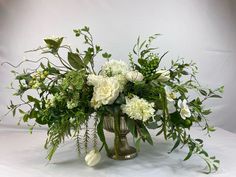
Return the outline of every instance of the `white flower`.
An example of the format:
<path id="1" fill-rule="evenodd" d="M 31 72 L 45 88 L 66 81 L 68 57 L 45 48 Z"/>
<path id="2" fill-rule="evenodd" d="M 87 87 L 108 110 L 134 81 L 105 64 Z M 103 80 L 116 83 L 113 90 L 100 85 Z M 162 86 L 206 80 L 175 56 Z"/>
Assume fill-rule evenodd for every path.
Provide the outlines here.
<path id="1" fill-rule="evenodd" d="M 89 74 L 87 78 L 87 83 L 88 85 L 92 85 L 95 86 L 99 84 L 99 83 L 104 77 L 100 75 L 90 74 Z"/>
<path id="2" fill-rule="evenodd" d="M 99 163 L 100 159 L 101 159 L 101 155 L 100 152 L 96 151 L 97 150 L 93 150 L 89 152 L 85 157 L 85 161 L 87 165 L 92 167 L 93 166 L 94 166 Z"/>
<path id="3" fill-rule="evenodd" d="M 93 95 L 91 102 L 92 107 L 93 107 L 96 109 L 100 107 L 102 105 L 113 104 L 113 103 L 119 95 L 120 89 L 120 85 L 117 79 L 113 77 L 103 77 L 96 85 L 95 83 Z"/>
<path id="4" fill-rule="evenodd" d="M 190 117 L 191 115 L 191 113 L 187 104 L 187 101 L 184 99 L 183 101 L 181 100 L 178 101 L 178 106 L 180 109 L 180 114 L 183 119 L 186 119 L 186 117 Z"/>
<path id="5" fill-rule="evenodd" d="M 127 83 L 127 80 L 123 74 L 117 74 L 119 75 L 115 75 L 114 78 L 116 78 L 119 83 L 120 87 L 119 86 L 119 91 L 122 92 L 126 83 Z"/>
<path id="6" fill-rule="evenodd" d="M 159 74 L 161 75 L 157 78 L 160 82 L 165 82 L 169 80 L 170 78 L 170 71 L 166 70 L 160 70 L 155 73 Z"/>
<path id="7" fill-rule="evenodd" d="M 106 76 L 114 76 L 119 74 L 123 74 L 124 75 L 129 71 L 129 67 L 128 66 L 125 62 L 117 60 L 109 60 L 109 61 L 105 63 L 102 67 L 101 71 L 101 75 Z"/>
<path id="8" fill-rule="evenodd" d="M 122 112 L 127 114 L 131 119 L 141 120 L 145 122 L 146 121 L 150 118 L 154 116 L 155 110 L 153 107 L 154 107 L 154 103 L 150 103 L 148 102 L 144 99 L 140 98 L 136 96 L 134 96 L 134 97 L 130 99 L 127 97 L 126 98 L 126 104 L 125 104 L 121 106 Z"/>
<path id="9" fill-rule="evenodd" d="M 67 107 L 68 109 L 72 109 L 78 106 L 78 102 L 77 102 L 74 100 L 69 100 L 71 101 L 67 101 Z"/>
<path id="10" fill-rule="evenodd" d="M 135 70 L 136 71 L 131 71 L 127 72 L 125 76 L 127 80 L 131 82 L 142 81 L 144 77 L 141 73 Z"/>
<path id="11" fill-rule="evenodd" d="M 166 97 L 169 102 L 174 102 L 174 101 L 177 97 L 175 92 L 173 92 L 169 86 L 165 86 L 164 88 L 166 93 Z"/>

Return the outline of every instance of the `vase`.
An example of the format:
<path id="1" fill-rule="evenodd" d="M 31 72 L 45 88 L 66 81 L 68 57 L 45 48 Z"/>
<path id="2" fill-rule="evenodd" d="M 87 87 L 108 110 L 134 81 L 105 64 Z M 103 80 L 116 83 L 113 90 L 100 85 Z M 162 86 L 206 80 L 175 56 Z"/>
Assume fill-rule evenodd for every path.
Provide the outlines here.
<path id="1" fill-rule="evenodd" d="M 105 116 L 107 117 L 104 117 L 104 123 L 103 121 L 104 126 L 103 126 L 106 131 L 113 133 L 115 133 L 114 146 L 114 147 L 110 149 L 109 153 L 107 154 L 108 156 L 109 157 L 116 160 L 128 160 L 136 157 L 137 155 L 137 150 L 133 147 L 128 144 L 128 141 L 126 136 L 130 131 L 128 128 L 124 117 L 120 117 L 119 122 L 119 133 L 120 134 L 116 135 L 115 130 L 115 122 L 114 117 L 109 116 Z"/>

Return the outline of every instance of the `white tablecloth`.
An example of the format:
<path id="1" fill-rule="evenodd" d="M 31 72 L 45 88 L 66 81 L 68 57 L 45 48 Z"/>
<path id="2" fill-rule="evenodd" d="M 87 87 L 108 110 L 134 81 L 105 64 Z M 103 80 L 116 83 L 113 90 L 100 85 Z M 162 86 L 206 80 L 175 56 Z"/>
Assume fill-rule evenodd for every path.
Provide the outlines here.
<path id="1" fill-rule="evenodd" d="M 198 157 L 194 157 L 185 162 L 182 160 L 186 154 L 186 149 L 177 150 L 170 154 L 166 153 L 172 148 L 172 142 L 166 142 L 161 138 L 157 137 L 154 141 L 156 142 L 154 146 L 151 146 L 147 144 L 142 144 L 141 151 L 136 159 L 125 161 L 116 161 L 109 159 L 103 151 L 101 163 L 93 168 L 86 166 L 83 160 L 79 160 L 76 151 L 76 146 L 74 141 L 66 141 L 56 153 L 53 159 L 50 163 L 45 159 L 46 155 L 46 150 L 44 150 L 43 146 L 46 136 L 46 130 L 39 130 L 35 131 L 31 135 L 27 130 L 21 129 L 14 129 L 1 126 L 0 129 L 0 177 L 83 177 L 135 177 L 170 177 L 174 176 L 189 177 L 206 176 L 206 175 L 200 172 L 204 168 L 205 164 Z M 236 177 L 236 134 L 218 128 L 216 132 L 212 134 L 210 139 L 202 134 L 196 127 L 191 132 L 193 136 L 201 138 L 205 140 L 205 147 L 209 154 L 216 155 L 221 161 L 221 166 L 218 172 L 207 176 L 209 176 L 223 177 Z M 111 136 L 109 139 L 112 140 Z"/>

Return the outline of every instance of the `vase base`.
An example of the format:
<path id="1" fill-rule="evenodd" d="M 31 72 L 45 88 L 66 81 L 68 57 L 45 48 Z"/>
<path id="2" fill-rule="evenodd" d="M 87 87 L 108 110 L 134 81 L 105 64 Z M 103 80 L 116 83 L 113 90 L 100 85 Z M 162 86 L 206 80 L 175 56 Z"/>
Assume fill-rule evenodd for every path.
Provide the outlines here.
<path id="1" fill-rule="evenodd" d="M 113 159 L 116 160 L 127 160 L 135 158 L 137 155 L 137 151 L 134 147 L 129 146 L 129 147 L 124 148 L 126 149 L 120 149 L 119 152 L 118 156 L 115 155 L 115 151 L 114 148 L 111 149 L 109 155 L 108 153 L 108 157 Z"/>

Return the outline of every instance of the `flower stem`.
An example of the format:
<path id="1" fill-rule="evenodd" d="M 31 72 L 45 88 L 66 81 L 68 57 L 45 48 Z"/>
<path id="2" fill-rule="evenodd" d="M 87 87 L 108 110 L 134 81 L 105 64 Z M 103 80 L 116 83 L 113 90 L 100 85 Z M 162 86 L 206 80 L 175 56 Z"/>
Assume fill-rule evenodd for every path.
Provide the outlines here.
<path id="1" fill-rule="evenodd" d="M 119 151 L 120 135 L 120 118 L 119 114 L 116 114 L 115 112 L 114 119 L 114 127 L 115 135 L 114 144 L 115 158 L 118 159 Z"/>

